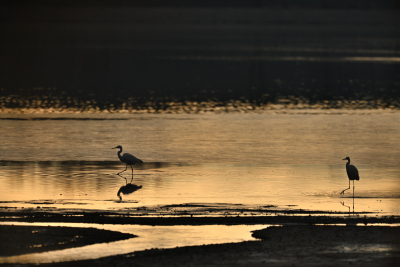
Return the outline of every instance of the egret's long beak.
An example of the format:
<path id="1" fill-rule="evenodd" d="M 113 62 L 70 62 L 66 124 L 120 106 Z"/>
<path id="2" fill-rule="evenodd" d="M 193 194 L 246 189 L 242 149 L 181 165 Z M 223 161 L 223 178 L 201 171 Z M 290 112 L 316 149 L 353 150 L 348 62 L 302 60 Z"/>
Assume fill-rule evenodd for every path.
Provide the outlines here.
<path id="1" fill-rule="evenodd" d="M 111 148 L 114 149 L 119 148 L 117 147 L 113 147 L 115 148 Z"/>

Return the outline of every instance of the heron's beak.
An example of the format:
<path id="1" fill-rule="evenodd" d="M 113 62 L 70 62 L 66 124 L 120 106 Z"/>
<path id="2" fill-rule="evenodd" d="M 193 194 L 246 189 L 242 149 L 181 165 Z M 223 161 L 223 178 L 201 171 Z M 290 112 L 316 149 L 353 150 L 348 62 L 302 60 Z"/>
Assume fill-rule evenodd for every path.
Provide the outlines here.
<path id="1" fill-rule="evenodd" d="M 117 147 L 113 147 L 115 148 L 111 148 L 114 149 L 119 148 Z"/>
<path id="2" fill-rule="evenodd" d="M 347 160 L 347 158 L 343 158 L 345 159 L 341 159 L 343 160 Z"/>

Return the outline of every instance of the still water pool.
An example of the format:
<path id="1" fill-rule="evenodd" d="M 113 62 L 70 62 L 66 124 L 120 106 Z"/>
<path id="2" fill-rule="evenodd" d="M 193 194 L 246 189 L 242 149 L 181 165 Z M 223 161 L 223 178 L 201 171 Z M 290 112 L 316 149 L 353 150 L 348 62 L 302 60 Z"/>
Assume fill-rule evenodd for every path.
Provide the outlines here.
<path id="1" fill-rule="evenodd" d="M 246 241 L 251 240 L 255 240 L 251 235 L 251 231 L 262 229 L 268 227 L 268 225 L 237 225 L 233 226 L 215 225 L 193 226 L 157 226 L 135 225 L 115 225 L 85 224 L 73 223 L 75 224 L 41 223 L 28 224 L 26 223 L 12 223 L 16 225 L 53 226 L 76 227 L 90 227 L 133 234 L 139 236 L 125 240 L 107 243 L 101 243 L 80 247 L 40 253 L 35 253 L 23 255 L 7 257 L 0 257 L 0 264 L 9 264 L 13 263 L 28 264 L 34 264 L 58 262 L 93 259 L 145 250 L 155 248 L 169 248 L 200 245 L 207 244 L 214 244 Z"/>

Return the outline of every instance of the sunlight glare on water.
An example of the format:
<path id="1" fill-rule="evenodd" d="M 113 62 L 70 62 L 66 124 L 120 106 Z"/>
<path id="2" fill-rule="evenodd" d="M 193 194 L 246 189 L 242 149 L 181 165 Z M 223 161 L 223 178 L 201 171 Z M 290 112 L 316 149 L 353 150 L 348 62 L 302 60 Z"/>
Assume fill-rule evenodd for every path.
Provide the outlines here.
<path id="1" fill-rule="evenodd" d="M 336 164 L 349 155 L 353 163 L 375 166 L 398 166 L 399 146 L 400 113 L 396 111 L 370 111 L 366 110 L 352 111 L 306 111 L 298 110 L 293 112 L 285 111 L 277 114 L 273 112 L 260 114 L 160 114 L 156 115 L 144 114 L 128 114 L 102 115 L 79 114 L 21 115 L 24 120 L 1 120 L 0 136 L 2 143 L 0 160 L 11 161 L 88 161 L 118 160 L 116 151 L 111 148 L 121 144 L 124 149 L 123 153 L 129 152 L 146 162 L 194 163 L 295 164 Z M 35 120 L 38 116 L 42 120 Z"/>

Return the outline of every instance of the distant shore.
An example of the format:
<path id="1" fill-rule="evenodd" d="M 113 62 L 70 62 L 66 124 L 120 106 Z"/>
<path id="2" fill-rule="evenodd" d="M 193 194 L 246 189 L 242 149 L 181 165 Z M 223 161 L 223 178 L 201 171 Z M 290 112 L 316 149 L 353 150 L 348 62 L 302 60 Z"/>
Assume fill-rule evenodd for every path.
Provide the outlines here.
<path id="1" fill-rule="evenodd" d="M 283 98 L 273 103 L 262 103 L 255 101 L 244 100 L 216 101 L 186 101 L 182 102 L 166 101 L 150 101 L 140 104 L 133 101 L 128 101 L 123 103 L 119 106 L 112 106 L 100 107 L 89 101 L 72 106 L 65 105 L 60 101 L 56 100 L 54 105 L 42 105 L 38 103 L 22 105 L 17 108 L 9 107 L 0 97 L 0 115 L 15 114 L 115 114 L 201 114 L 205 113 L 210 114 L 233 113 L 254 113 L 296 111 L 305 111 L 309 110 L 311 112 L 319 110 L 344 111 L 352 110 L 369 111 L 377 110 L 396 111 L 400 110 L 400 100 L 387 101 L 379 100 L 352 100 L 322 101 L 312 102 L 295 98 Z"/>

